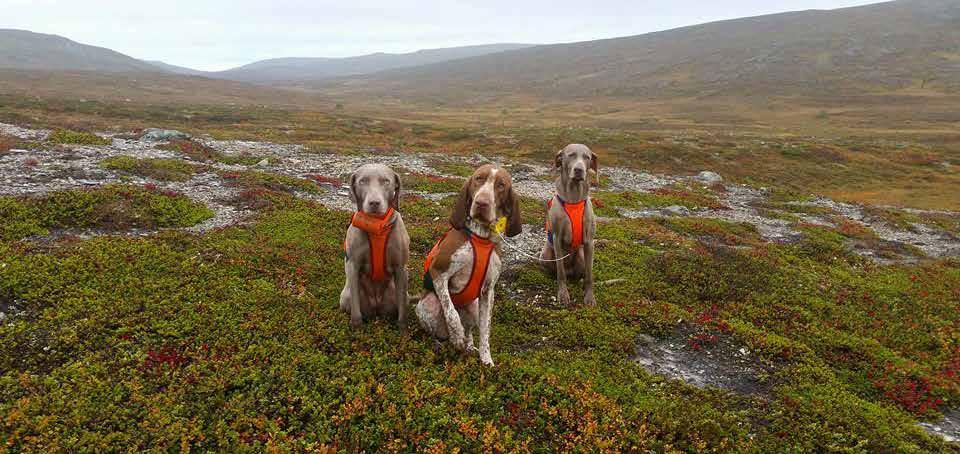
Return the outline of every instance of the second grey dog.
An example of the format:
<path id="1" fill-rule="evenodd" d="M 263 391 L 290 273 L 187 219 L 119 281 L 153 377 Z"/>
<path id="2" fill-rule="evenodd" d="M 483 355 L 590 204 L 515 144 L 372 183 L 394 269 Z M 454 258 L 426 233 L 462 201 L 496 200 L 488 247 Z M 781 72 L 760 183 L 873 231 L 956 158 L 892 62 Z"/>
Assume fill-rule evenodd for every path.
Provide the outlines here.
<path id="1" fill-rule="evenodd" d="M 548 273 L 556 276 L 558 284 L 557 295 L 559 304 L 570 305 L 570 296 L 567 287 L 567 279 L 583 279 L 585 305 L 595 305 L 593 286 L 594 237 L 596 229 L 595 217 L 589 195 L 590 189 L 589 170 L 593 169 L 599 186 L 599 165 L 597 156 L 586 145 L 572 144 L 557 152 L 555 159 L 555 166 L 559 173 L 556 183 L 556 192 L 549 204 L 547 215 L 547 222 L 548 239 L 541 253 L 542 266 Z"/>
<path id="2" fill-rule="evenodd" d="M 340 297 L 340 308 L 350 314 L 351 327 L 360 327 L 364 318 L 379 316 L 396 319 L 402 330 L 406 327 L 408 301 L 407 297 L 409 249 L 410 239 L 399 210 L 401 183 L 399 175 L 387 166 L 376 164 L 368 164 L 357 169 L 350 178 L 350 192 L 358 208 L 347 230 L 344 244 L 346 281 Z"/>

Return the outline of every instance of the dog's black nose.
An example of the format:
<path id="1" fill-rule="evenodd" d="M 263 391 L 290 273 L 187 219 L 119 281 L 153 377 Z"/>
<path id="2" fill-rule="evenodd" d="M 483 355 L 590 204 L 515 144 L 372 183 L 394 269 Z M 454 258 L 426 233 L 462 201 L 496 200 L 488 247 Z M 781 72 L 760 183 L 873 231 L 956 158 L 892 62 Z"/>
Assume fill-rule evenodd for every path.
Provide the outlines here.
<path id="1" fill-rule="evenodd" d="M 574 171 L 574 176 L 583 178 L 582 177 L 584 176 L 584 169 L 580 168 L 575 168 Z"/>
<path id="2" fill-rule="evenodd" d="M 381 202 L 379 201 L 372 201 L 368 202 L 369 209 L 379 209 L 381 205 Z"/>

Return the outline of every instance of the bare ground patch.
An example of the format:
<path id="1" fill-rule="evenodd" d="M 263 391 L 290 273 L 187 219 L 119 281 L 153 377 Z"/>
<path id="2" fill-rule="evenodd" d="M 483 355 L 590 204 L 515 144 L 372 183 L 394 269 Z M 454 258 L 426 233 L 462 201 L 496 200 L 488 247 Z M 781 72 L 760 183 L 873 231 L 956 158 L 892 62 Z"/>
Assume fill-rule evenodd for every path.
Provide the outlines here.
<path id="1" fill-rule="evenodd" d="M 955 409 L 944 413 L 943 419 L 934 423 L 920 423 L 920 426 L 929 433 L 935 435 L 939 435 L 949 442 L 960 442 L 960 409 Z"/>
<path id="2" fill-rule="evenodd" d="M 761 395 L 769 393 L 772 387 L 771 376 L 775 368 L 765 363 L 743 346 L 737 343 L 733 336 L 719 335 L 714 339 L 705 337 L 717 335 L 705 334 L 691 324 L 681 324 L 671 335 L 659 339 L 646 335 L 641 335 L 638 340 L 634 361 L 651 373 L 673 379 L 702 388 L 718 388 L 746 395 Z"/>

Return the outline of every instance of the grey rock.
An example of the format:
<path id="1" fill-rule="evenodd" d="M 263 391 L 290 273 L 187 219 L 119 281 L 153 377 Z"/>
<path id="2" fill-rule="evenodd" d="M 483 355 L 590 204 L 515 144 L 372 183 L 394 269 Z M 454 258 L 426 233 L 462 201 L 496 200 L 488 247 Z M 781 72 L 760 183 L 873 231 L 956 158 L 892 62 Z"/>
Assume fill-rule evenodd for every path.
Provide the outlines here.
<path id="1" fill-rule="evenodd" d="M 677 216 L 686 216 L 690 215 L 691 211 L 687 208 L 683 206 L 677 205 L 673 205 L 665 208 L 664 207 L 664 211 Z"/>
<path id="2" fill-rule="evenodd" d="M 191 138 L 191 135 L 175 130 L 168 130 L 156 128 L 149 128 L 144 130 L 144 134 L 141 136 L 141 140 L 150 141 L 186 140 Z"/>
<path id="3" fill-rule="evenodd" d="M 714 184 L 723 182 L 723 177 L 715 172 L 709 171 L 703 171 L 698 174 L 696 178 L 697 180 L 706 184 Z"/>

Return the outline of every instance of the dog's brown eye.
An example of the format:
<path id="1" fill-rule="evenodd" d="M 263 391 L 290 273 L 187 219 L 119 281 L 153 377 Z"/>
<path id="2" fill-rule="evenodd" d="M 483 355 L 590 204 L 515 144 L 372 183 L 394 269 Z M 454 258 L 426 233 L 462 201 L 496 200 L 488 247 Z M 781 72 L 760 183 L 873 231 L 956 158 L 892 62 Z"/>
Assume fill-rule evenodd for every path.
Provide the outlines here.
<path id="1" fill-rule="evenodd" d="M 475 181 L 480 182 L 482 182 L 484 179 L 484 177 L 480 175 L 479 175 L 475 177 Z"/>

